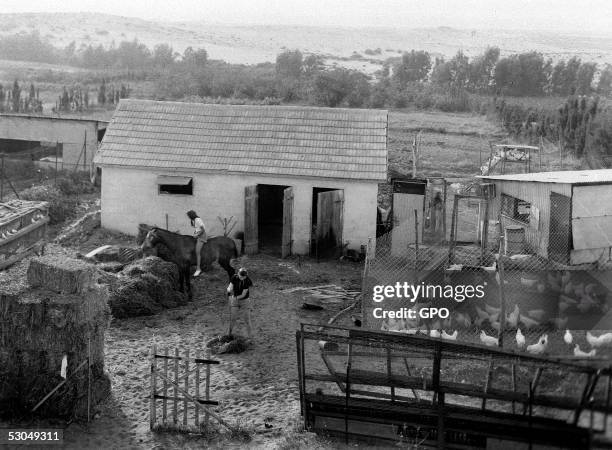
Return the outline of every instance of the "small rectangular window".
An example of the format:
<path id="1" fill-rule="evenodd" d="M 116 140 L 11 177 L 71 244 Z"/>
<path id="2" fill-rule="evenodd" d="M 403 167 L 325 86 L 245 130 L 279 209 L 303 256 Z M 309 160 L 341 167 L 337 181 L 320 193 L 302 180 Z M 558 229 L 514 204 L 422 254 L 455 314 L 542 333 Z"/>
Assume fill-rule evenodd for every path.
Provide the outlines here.
<path id="1" fill-rule="evenodd" d="M 502 214 L 512 219 L 525 223 L 529 223 L 530 219 L 531 209 L 531 203 L 513 197 L 506 194 L 501 194 L 501 210 Z"/>
<path id="2" fill-rule="evenodd" d="M 190 177 L 168 176 L 159 176 L 157 182 L 158 186 L 159 194 L 182 195 L 193 195 L 193 179 Z"/>

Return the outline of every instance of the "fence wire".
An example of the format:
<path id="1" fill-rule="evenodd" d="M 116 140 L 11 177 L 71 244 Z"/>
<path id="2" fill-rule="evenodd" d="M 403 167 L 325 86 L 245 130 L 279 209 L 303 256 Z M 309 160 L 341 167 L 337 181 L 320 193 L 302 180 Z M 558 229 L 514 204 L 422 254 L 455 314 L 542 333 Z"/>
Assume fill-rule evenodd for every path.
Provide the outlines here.
<path id="1" fill-rule="evenodd" d="M 389 230 L 369 246 L 364 279 L 363 322 L 369 329 L 426 334 L 435 337 L 492 345 L 539 354 L 581 358 L 611 356 L 612 334 L 602 336 L 602 331 L 612 330 L 612 277 L 609 247 L 586 263 L 574 259 L 570 235 L 555 232 L 549 225 L 534 220 L 533 210 L 518 202 L 508 205 L 508 199 L 490 196 L 476 185 L 459 190 L 449 186 L 444 208 L 429 200 L 436 195 L 430 184 L 425 197 L 425 206 L 422 219 L 405 212 L 390 214 L 408 218 L 406 223 L 395 223 L 391 217 Z M 444 309 L 441 314 L 436 315 L 433 308 Z M 417 294 L 410 286 L 421 289 Z"/>

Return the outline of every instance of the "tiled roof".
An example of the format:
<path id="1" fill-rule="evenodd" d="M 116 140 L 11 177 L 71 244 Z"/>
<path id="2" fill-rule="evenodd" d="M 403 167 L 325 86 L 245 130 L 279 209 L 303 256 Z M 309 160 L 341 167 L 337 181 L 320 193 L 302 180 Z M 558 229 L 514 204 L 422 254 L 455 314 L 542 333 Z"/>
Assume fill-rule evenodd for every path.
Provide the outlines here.
<path id="1" fill-rule="evenodd" d="M 95 159 L 95 164 L 158 169 L 169 171 L 219 171 L 260 174 L 336 178 L 378 181 L 385 181 L 387 176 L 387 111 L 377 110 L 276 106 L 255 106 L 147 101 L 130 99 L 121 101 L 112 118 Z"/>

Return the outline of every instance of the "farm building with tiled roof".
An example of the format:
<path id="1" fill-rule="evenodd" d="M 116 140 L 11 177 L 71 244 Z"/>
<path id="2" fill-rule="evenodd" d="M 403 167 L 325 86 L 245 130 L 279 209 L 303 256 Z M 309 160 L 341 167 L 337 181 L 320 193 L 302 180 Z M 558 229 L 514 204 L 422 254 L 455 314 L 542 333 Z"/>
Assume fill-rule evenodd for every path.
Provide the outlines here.
<path id="1" fill-rule="evenodd" d="M 231 233 L 244 232 L 245 250 L 250 253 L 264 248 L 283 254 L 303 254 L 332 247 L 359 248 L 375 237 L 378 184 L 387 179 L 387 111 L 304 107 L 224 105 L 133 100 L 122 100 L 114 114 L 94 162 L 102 171 L 102 226 L 131 234 L 135 234 L 139 223 L 154 224 L 189 234 L 190 225 L 185 213 L 193 208 L 204 220 L 211 235 L 224 233 L 222 221 L 232 217 L 235 224 Z"/>

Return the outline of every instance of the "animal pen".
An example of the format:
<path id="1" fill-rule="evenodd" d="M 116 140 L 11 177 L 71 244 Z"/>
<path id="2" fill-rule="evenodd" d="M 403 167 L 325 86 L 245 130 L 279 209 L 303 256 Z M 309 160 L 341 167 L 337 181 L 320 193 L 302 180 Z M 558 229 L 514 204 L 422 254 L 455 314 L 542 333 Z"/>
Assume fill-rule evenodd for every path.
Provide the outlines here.
<path id="1" fill-rule="evenodd" d="M 532 445 L 544 445 L 548 448 L 587 449 L 607 432 L 612 381 L 612 369 L 609 362 L 594 365 L 529 355 L 477 345 L 446 341 L 425 336 L 303 324 L 296 334 L 302 415 L 306 429 L 335 436 L 381 442 L 448 449 L 487 448 L 525 448 Z"/>
<path id="2" fill-rule="evenodd" d="M 49 221 L 48 212 L 48 204 L 44 202 L 38 202 L 18 200 L 14 200 L 4 203 L 0 203 L 0 270 L 5 268 L 33 253 L 42 251 L 45 242 L 47 225 Z"/>

